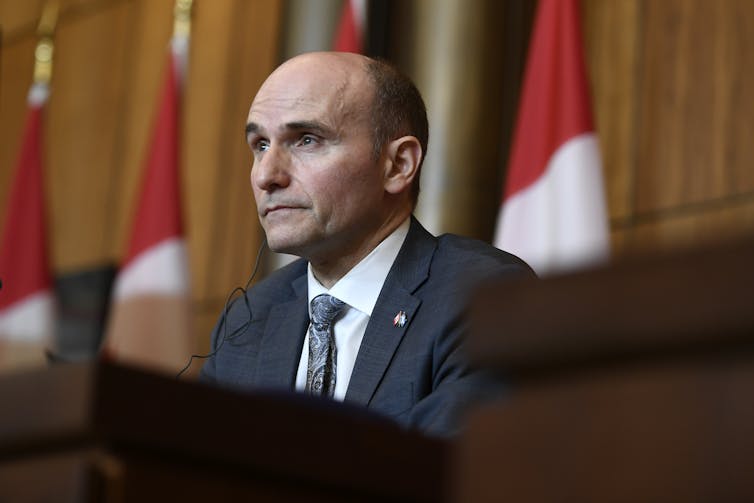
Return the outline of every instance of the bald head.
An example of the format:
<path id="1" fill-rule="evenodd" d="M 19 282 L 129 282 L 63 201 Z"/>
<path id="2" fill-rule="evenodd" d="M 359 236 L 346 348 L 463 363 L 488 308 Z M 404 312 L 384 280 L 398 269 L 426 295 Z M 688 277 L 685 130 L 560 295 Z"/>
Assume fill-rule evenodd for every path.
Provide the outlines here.
<path id="1" fill-rule="evenodd" d="M 367 124 L 371 131 L 374 157 L 378 158 L 386 144 L 397 137 L 409 135 L 417 138 L 422 148 L 422 156 L 417 174 L 412 185 L 411 196 L 414 206 L 418 197 L 420 168 L 428 146 L 428 125 L 425 106 L 420 94 L 412 82 L 391 65 L 359 54 L 332 52 L 312 52 L 293 57 L 282 64 L 269 76 L 260 89 L 253 103 L 263 103 L 271 98 L 271 89 L 278 95 L 304 94 L 327 99 L 332 114 L 341 114 Z"/>
<path id="2" fill-rule="evenodd" d="M 288 72 L 303 69 L 312 72 L 309 77 L 316 78 L 322 78 L 333 72 L 342 73 L 352 73 L 365 72 L 367 63 L 371 59 L 365 56 L 353 53 L 335 52 L 309 52 L 294 57 L 284 62 L 271 73 L 267 80 L 276 79 L 280 74 L 284 75 Z"/>
<path id="3" fill-rule="evenodd" d="M 371 58 L 359 54 L 344 52 L 331 52 L 324 51 L 320 52 L 310 52 L 301 54 L 293 57 L 280 64 L 269 76 L 272 77 L 291 68 L 302 67 L 307 67 L 311 68 L 316 67 L 333 70 L 336 69 L 352 70 L 357 69 L 364 69 L 367 63 Z"/>

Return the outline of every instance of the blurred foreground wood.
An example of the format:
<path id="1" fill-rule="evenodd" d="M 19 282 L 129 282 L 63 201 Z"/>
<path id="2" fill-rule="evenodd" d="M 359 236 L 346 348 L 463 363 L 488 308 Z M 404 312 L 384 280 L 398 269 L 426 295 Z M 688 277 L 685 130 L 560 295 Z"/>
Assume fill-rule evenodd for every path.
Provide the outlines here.
<path id="1" fill-rule="evenodd" d="M 580 502 L 691 501 L 754 501 L 754 251 L 754 238 L 716 247 L 624 263 L 609 268 L 538 281 L 484 288 L 473 304 L 471 350 L 475 360 L 506 375 L 512 386 L 509 395 L 497 403 L 476 411 L 460 444 L 455 466 L 458 476 L 455 492 L 456 501 L 576 501 Z"/>
<path id="2" fill-rule="evenodd" d="M 445 444 L 404 431 L 387 420 L 355 407 L 292 393 L 241 394 L 111 365 L 75 364 L 6 376 L 0 382 L 0 501 L 111 502 L 192 501 L 381 501 L 436 502 L 445 495 Z"/>

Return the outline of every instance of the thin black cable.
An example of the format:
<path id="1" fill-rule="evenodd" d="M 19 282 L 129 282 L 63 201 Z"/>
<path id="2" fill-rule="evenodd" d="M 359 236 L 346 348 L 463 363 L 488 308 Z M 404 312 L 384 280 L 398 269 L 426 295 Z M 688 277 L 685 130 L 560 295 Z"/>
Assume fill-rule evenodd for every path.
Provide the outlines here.
<path id="1" fill-rule="evenodd" d="M 207 354 L 202 355 L 198 354 L 192 354 L 189 359 L 188 363 L 177 373 L 176 379 L 180 378 L 184 372 L 190 368 L 195 358 L 200 359 L 205 359 L 216 355 L 226 341 L 234 338 L 241 334 L 251 324 L 252 315 L 251 308 L 246 293 L 258 270 L 261 256 L 267 243 L 265 238 L 262 242 L 257 253 L 253 270 L 244 287 L 237 286 L 230 292 L 225 301 L 221 323 L 223 332 L 222 337 L 214 350 Z M 227 318 L 233 296 L 240 291 L 248 313 L 248 319 L 240 326 L 234 330 L 229 335 L 227 329 Z"/>

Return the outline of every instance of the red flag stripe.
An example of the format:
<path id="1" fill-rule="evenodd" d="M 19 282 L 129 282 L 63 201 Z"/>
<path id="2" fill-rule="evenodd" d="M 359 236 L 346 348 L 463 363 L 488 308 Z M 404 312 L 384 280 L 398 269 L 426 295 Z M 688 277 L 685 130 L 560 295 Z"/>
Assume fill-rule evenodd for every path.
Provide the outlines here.
<path id="1" fill-rule="evenodd" d="M 594 131 L 586 75 L 582 54 L 578 0 L 541 0 L 539 6 L 532 36 L 517 122 L 514 134 L 504 199 L 529 186 L 542 175 L 552 154 L 567 140 L 582 133 Z"/>
<path id="2" fill-rule="evenodd" d="M 0 250 L 0 275 L 3 281 L 3 288 L 0 294 L 0 310 L 34 293 L 51 288 L 52 283 L 47 254 L 47 242 L 43 176 L 42 143 L 43 132 L 42 127 L 44 101 L 35 103 L 31 100 L 27 115 L 20 152 L 10 193 Z"/>
<path id="3" fill-rule="evenodd" d="M 180 118 L 177 67 L 179 63 L 175 55 L 171 50 L 167 67 L 167 73 L 161 94 L 160 105 L 146 162 L 146 171 L 142 184 L 125 263 L 130 263 L 134 258 L 147 249 L 169 238 L 182 236 L 183 232 L 181 214 L 179 172 L 179 147 L 178 142 Z"/>
<path id="4" fill-rule="evenodd" d="M 359 53 L 363 53 L 363 20 L 359 19 L 357 11 L 354 5 L 354 0 L 345 0 L 333 47 L 335 51 Z"/>

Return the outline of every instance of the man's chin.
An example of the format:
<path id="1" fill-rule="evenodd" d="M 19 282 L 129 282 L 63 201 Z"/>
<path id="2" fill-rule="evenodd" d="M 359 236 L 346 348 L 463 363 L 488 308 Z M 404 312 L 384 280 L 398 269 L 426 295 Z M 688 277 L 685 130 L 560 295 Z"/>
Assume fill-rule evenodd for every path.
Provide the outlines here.
<path id="1" fill-rule="evenodd" d="M 276 253 L 295 255 L 300 256 L 301 251 L 303 244 L 300 239 L 287 238 L 268 234 L 267 237 L 267 245 L 270 250 Z"/>

